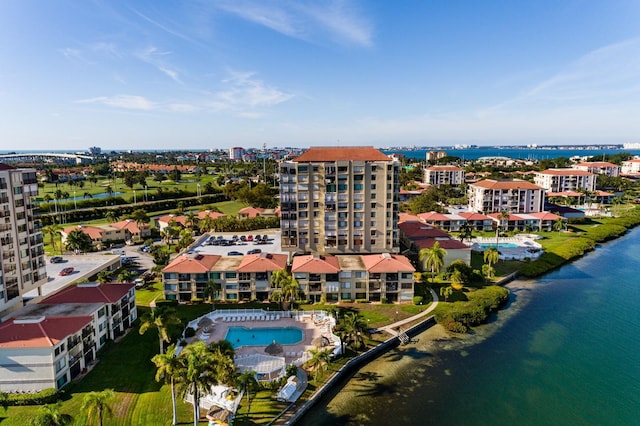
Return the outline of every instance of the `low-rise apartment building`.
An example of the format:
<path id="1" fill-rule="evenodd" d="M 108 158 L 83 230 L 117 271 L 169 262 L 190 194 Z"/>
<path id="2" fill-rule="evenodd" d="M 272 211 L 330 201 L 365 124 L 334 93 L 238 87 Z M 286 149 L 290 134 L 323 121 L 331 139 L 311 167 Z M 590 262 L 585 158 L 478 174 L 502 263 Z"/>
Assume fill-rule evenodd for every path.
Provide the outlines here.
<path id="1" fill-rule="evenodd" d="M 556 168 L 554 169 L 548 169 L 535 173 L 534 180 L 535 184 L 543 188 L 548 192 L 553 193 L 558 193 L 570 191 L 577 191 L 581 190 L 594 191 L 596 186 L 597 175 L 590 171 L 572 168 Z"/>
<path id="2" fill-rule="evenodd" d="M 465 182 L 465 171 L 457 166 L 447 165 L 434 165 L 436 166 L 431 166 L 424 169 L 424 183 L 435 186 L 439 186 L 445 184 L 455 186 L 459 186 Z"/>
<path id="3" fill-rule="evenodd" d="M 127 233 L 125 229 L 121 229 L 111 226 L 106 225 L 102 226 L 82 225 L 75 226 L 64 228 L 61 232 L 62 245 L 64 245 L 70 233 L 77 230 L 87 235 L 91 238 L 93 245 L 99 248 L 110 242 L 117 241 L 123 241 L 127 239 Z"/>
<path id="4" fill-rule="evenodd" d="M 545 195 L 545 190 L 541 187 L 530 182 L 516 179 L 512 180 L 506 180 L 486 179 L 470 184 L 468 194 L 468 210 L 484 214 L 506 211 L 510 213 L 533 213 L 543 211 Z"/>
<path id="5" fill-rule="evenodd" d="M 627 160 L 622 162 L 621 173 L 621 174 L 626 175 L 636 175 L 640 174 L 640 159 L 635 159 Z"/>
<path id="6" fill-rule="evenodd" d="M 599 174 L 606 175 L 612 177 L 616 177 L 620 175 L 620 166 L 609 162 L 582 162 L 572 166 L 576 169 L 590 172 L 595 174 Z"/>
<path id="7" fill-rule="evenodd" d="M 129 328 L 137 317 L 137 310 L 135 304 L 135 292 L 133 284 L 111 284 L 85 283 L 67 287 L 36 304 L 30 304 L 15 313 L 15 316 L 0 324 L 0 391 L 11 392 L 37 391 L 47 388 L 60 389 L 87 369 L 95 359 L 97 351 L 109 340 L 113 340 L 121 335 Z"/>
<path id="8" fill-rule="evenodd" d="M 365 300 L 371 302 L 409 302 L 413 299 L 414 283 L 413 274 L 416 270 L 405 256 L 387 253 L 368 255 L 355 255 L 323 256 L 318 254 L 294 256 L 291 270 L 294 277 L 310 302 L 352 302 L 358 300 Z"/>

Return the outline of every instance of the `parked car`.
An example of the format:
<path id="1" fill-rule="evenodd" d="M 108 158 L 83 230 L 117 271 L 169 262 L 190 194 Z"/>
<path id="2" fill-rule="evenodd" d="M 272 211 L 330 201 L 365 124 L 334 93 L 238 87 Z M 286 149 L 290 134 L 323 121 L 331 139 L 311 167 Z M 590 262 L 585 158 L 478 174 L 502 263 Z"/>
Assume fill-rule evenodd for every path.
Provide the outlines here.
<path id="1" fill-rule="evenodd" d="M 229 256 L 243 256 L 243 253 L 236 251 L 230 251 L 226 254 Z"/>
<path id="2" fill-rule="evenodd" d="M 64 259 L 60 256 L 54 256 L 50 258 L 50 263 L 59 263 L 63 262 Z"/>
<path id="3" fill-rule="evenodd" d="M 262 250 L 260 249 L 252 249 L 248 251 L 247 254 L 258 254 L 262 252 Z"/>
<path id="4" fill-rule="evenodd" d="M 65 267 L 67 268 L 63 268 L 59 273 L 60 276 L 66 276 L 70 274 L 74 271 L 74 268 L 72 267 Z"/>
<path id="5" fill-rule="evenodd" d="M 253 237 L 252 235 L 248 235 L 246 238 L 247 241 L 253 241 Z"/>

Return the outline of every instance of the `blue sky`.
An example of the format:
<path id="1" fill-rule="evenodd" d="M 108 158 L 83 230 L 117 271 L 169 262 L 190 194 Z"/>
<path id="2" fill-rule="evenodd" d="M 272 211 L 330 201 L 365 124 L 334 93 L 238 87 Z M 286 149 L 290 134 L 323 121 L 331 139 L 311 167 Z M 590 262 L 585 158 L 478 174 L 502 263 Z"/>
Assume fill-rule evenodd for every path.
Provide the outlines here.
<path id="1" fill-rule="evenodd" d="M 401 145 L 625 143 L 640 140 L 640 2 L 609 0 L 504 0 L 338 1 L 316 0 L 280 1 L 258 0 L 192 1 L 4 0 L 0 2 L 0 150 L 33 149 L 85 149 L 93 145 L 108 149 L 195 149 L 274 146 L 351 145 L 397 146 Z"/>

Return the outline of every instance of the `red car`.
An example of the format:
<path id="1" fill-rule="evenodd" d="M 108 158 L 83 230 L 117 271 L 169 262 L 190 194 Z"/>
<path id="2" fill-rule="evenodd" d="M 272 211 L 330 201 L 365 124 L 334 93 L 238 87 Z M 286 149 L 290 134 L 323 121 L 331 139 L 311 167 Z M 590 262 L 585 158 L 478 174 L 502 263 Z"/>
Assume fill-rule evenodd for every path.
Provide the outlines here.
<path id="1" fill-rule="evenodd" d="M 65 267 L 67 268 L 63 268 L 59 273 L 60 276 L 65 276 L 71 274 L 74 270 L 74 268 L 72 267 Z"/>

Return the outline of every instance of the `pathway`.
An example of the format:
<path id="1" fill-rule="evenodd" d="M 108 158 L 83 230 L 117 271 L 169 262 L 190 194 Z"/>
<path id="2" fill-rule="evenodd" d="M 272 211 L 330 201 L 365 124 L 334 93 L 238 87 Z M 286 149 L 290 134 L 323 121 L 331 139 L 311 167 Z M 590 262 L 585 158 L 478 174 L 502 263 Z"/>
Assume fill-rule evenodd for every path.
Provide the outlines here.
<path id="1" fill-rule="evenodd" d="M 430 314 L 436 307 L 438 305 L 439 299 L 437 295 L 433 290 L 434 289 L 429 289 L 433 298 L 433 302 L 427 309 L 420 313 L 411 317 L 401 320 L 383 327 L 377 329 L 388 333 L 393 336 L 396 336 L 398 333 L 398 328 L 406 324 L 411 323 Z"/>

